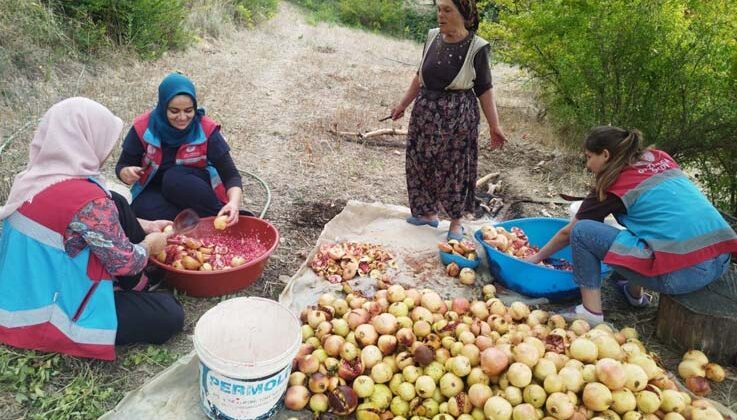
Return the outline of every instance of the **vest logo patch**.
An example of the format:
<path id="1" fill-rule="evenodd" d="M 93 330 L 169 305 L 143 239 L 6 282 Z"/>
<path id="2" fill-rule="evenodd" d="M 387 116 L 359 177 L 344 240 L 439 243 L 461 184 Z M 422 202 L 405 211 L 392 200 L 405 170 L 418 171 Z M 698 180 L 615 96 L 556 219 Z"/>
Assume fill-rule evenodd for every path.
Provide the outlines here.
<path id="1" fill-rule="evenodd" d="M 652 151 L 647 151 L 642 154 L 642 161 L 647 162 L 654 162 L 656 158 Z"/>
<path id="2" fill-rule="evenodd" d="M 147 147 L 147 153 L 151 155 L 155 154 L 156 150 L 155 147 L 149 144 Z"/>
<path id="3" fill-rule="evenodd" d="M 188 153 L 190 153 L 194 152 L 196 147 L 194 146 L 190 146 L 186 147 L 185 151 Z"/>
<path id="4" fill-rule="evenodd" d="M 675 166 L 671 160 L 664 157 L 659 158 L 651 151 L 645 151 L 642 155 L 641 160 L 634 164 L 639 174 L 649 173 L 654 174 L 660 173 L 675 167 Z"/>

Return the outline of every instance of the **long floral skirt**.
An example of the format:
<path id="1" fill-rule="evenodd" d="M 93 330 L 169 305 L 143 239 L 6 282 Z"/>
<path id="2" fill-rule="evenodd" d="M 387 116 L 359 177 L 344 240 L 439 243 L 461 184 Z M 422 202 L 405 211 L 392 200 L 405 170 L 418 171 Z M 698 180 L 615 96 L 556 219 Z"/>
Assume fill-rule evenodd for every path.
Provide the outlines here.
<path id="1" fill-rule="evenodd" d="M 456 219 L 474 211 L 475 202 L 474 197 L 477 171 L 479 107 L 473 91 L 438 92 L 422 89 L 415 100 L 408 130 L 406 153 L 406 177 L 410 208 L 414 217 L 437 212 L 439 204 L 451 218 Z"/>

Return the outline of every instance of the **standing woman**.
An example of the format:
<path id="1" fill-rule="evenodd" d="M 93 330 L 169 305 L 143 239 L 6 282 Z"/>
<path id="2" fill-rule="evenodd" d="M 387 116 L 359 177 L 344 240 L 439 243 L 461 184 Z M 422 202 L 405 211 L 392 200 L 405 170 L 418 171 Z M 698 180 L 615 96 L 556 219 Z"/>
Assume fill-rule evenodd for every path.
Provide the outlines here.
<path id="1" fill-rule="evenodd" d="M 406 174 L 409 202 L 412 213 L 407 222 L 416 225 L 438 226 L 439 204 L 451 218 L 448 239 L 463 239 L 462 215 L 474 211 L 474 196 L 477 173 L 477 153 L 478 125 L 480 120 L 477 96 L 489 126 L 492 149 L 499 148 L 507 141 L 500 125 L 494 98 L 489 61 L 489 43 L 475 34 L 479 21 L 475 0 L 437 0 L 437 18 L 439 27 L 429 31 L 419 69 L 401 101 L 391 112 L 393 121 L 401 118 L 406 108 L 414 101 L 408 133 L 406 156 Z"/>
<path id="2" fill-rule="evenodd" d="M 192 207 L 201 217 L 228 214 L 228 226 L 237 223 L 242 192 L 242 179 L 229 153 L 230 149 L 220 130 L 220 125 L 205 115 L 204 110 L 198 107 L 195 87 L 189 79 L 179 73 L 172 73 L 163 79 L 158 90 L 158 103 L 154 109 L 135 118 L 134 122 L 123 143 L 123 148 L 116 167 L 116 173 L 123 182 L 130 185 L 133 198 L 132 207 L 137 217 L 152 220 L 162 219 L 171 220 L 183 209 Z"/>

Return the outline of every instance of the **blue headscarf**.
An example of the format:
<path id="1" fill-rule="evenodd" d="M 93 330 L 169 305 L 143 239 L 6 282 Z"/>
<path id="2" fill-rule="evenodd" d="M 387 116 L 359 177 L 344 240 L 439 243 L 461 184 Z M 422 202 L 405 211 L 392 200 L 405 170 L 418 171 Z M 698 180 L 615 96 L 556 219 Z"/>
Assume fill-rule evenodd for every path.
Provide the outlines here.
<path id="1" fill-rule="evenodd" d="M 197 103 L 195 86 L 188 78 L 181 74 L 177 73 L 171 73 L 164 78 L 160 84 L 158 90 L 158 102 L 154 110 L 150 113 L 149 128 L 155 136 L 159 138 L 161 142 L 164 146 L 178 146 L 182 144 L 188 143 L 196 139 L 201 126 L 200 121 L 205 112 L 201 109 L 197 108 Z M 167 107 L 170 101 L 176 96 L 181 94 L 185 94 L 191 97 L 196 110 L 194 118 L 186 128 L 182 130 L 176 128 L 170 125 L 167 116 Z"/>

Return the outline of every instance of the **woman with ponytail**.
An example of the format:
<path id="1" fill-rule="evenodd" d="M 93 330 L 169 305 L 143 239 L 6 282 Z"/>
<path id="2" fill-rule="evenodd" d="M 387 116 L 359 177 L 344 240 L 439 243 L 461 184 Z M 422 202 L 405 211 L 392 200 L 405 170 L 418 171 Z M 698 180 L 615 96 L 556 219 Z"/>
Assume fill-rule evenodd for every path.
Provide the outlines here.
<path id="1" fill-rule="evenodd" d="M 603 322 L 600 267 L 601 261 L 611 266 L 620 280 L 618 284 L 630 305 L 637 307 L 645 307 L 651 302 L 643 288 L 666 294 L 683 294 L 699 290 L 720 277 L 728 268 L 731 254 L 737 252 L 737 235 L 706 198 L 681 170 L 673 158 L 661 150 L 644 148 L 640 131 L 607 126 L 594 128 L 585 141 L 586 168 L 596 176 L 593 191 L 583 202 L 575 217 L 550 240 L 538 253 L 528 258 L 528 262 L 539 263 L 570 243 L 573 254 L 574 279 L 581 289 L 582 304 L 562 314 L 569 319 L 583 319 L 594 325 Z M 621 230 L 602 223 L 611 213 L 625 229 Z"/>
<path id="2" fill-rule="evenodd" d="M 474 192 L 477 174 L 479 103 L 489 126 L 491 149 L 502 147 L 506 139 L 499 122 L 494 96 L 489 60 L 490 48 L 488 42 L 475 34 L 479 23 L 475 0 L 437 0 L 437 27 L 429 31 L 419 68 L 401 101 L 391 111 L 392 120 L 396 120 L 402 117 L 406 108 L 414 102 L 409 125 L 406 152 L 406 181 L 412 216 L 407 219 L 409 224 L 437 227 L 439 207 L 443 208 L 451 220 L 447 239 L 463 239 L 462 216 L 475 210 Z"/>

